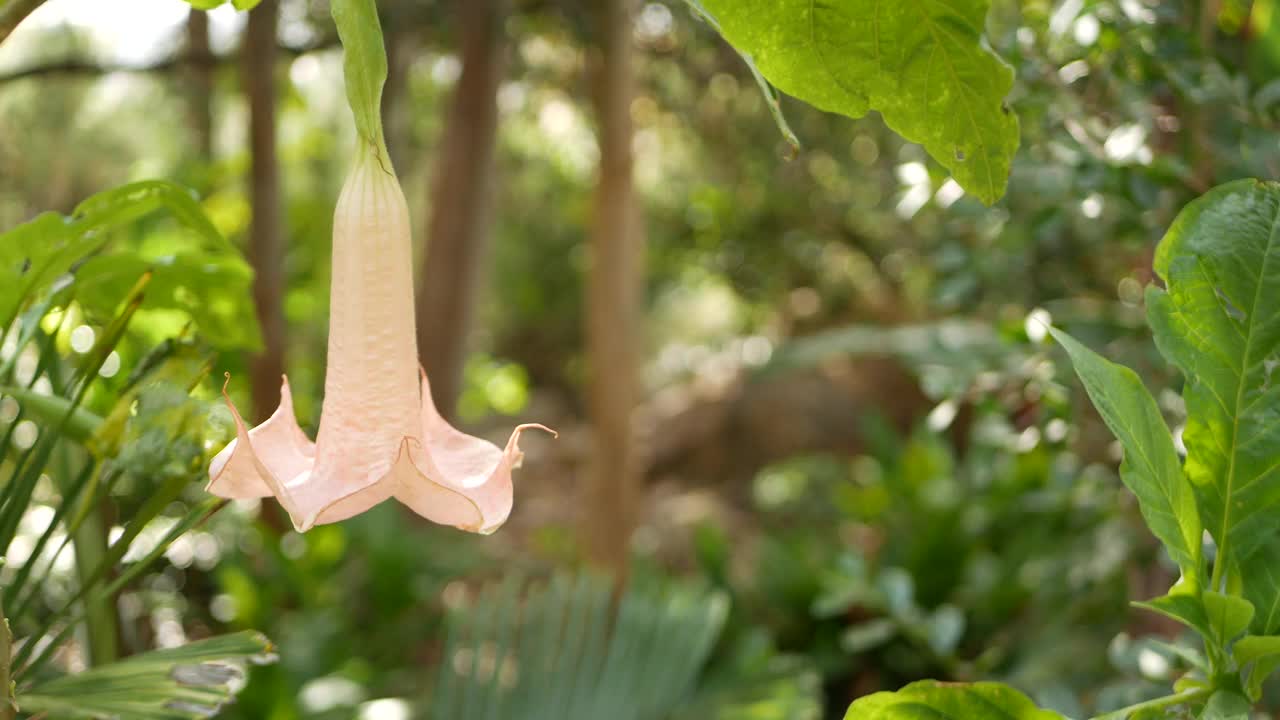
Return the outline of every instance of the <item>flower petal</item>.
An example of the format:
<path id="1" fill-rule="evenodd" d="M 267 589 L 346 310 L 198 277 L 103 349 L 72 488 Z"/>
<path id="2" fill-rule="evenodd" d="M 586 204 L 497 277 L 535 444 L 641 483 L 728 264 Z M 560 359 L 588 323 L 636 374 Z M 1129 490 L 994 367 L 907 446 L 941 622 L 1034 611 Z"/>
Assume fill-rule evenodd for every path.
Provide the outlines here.
<path id="1" fill-rule="evenodd" d="M 436 523 L 473 531 L 483 524 L 484 517 L 480 508 L 470 497 L 449 485 L 441 483 L 422 469 L 428 465 L 422 445 L 414 439 L 406 439 L 401 453 L 393 470 L 395 497 L 416 513 Z"/>
<path id="2" fill-rule="evenodd" d="M 436 519 L 424 511 L 429 504 L 413 495 L 422 491 L 421 483 L 402 486 L 397 492 L 397 497 L 416 511 L 434 521 L 485 534 L 493 532 L 506 521 L 512 508 L 513 498 L 512 468 L 518 465 L 522 455 L 518 447 L 519 436 L 525 429 L 536 428 L 555 434 L 552 430 L 540 425 L 521 425 L 514 430 L 504 450 L 489 441 L 463 433 L 452 426 L 440 415 L 433 402 L 426 373 L 421 372 L 422 427 L 424 448 L 422 463 L 428 478 L 467 497 L 480 512 L 479 522 L 460 523 Z"/>
<path id="3" fill-rule="evenodd" d="M 294 415 L 288 378 L 282 378 L 281 404 L 267 421 L 249 431 L 223 386 L 223 395 L 237 427 L 237 437 L 212 459 L 209 470 L 210 480 L 206 490 L 217 496 L 236 499 L 258 498 L 283 495 L 285 483 L 310 469 L 314 461 L 315 448 L 298 426 Z"/>

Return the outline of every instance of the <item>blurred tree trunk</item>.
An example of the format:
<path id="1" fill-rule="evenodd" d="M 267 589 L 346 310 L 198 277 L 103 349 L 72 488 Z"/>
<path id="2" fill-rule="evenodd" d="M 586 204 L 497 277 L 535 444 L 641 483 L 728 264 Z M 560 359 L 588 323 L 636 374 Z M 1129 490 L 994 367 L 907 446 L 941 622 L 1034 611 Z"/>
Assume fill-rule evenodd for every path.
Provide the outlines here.
<path id="1" fill-rule="evenodd" d="M 279 405 L 281 380 L 284 368 L 285 326 L 283 311 L 284 269 L 284 246 L 282 234 L 280 175 L 276 144 L 276 109 L 275 64 L 277 49 L 278 0 L 263 0 L 249 15 L 243 50 L 243 80 L 249 107 L 249 131 L 252 159 L 250 179 L 252 215 L 248 254 L 255 273 L 253 293 L 264 342 L 264 351 L 251 360 L 251 382 L 255 421 L 265 420 Z"/>
<path id="2" fill-rule="evenodd" d="M 630 422 L 637 402 L 641 321 L 643 239 L 633 189 L 632 124 L 630 114 L 633 92 L 631 37 L 631 3 L 627 0 L 603 0 L 592 9 L 595 44 L 588 57 L 598 129 L 599 171 L 589 238 L 589 262 L 586 283 L 587 408 L 592 427 L 593 441 L 581 508 L 586 546 L 594 562 L 625 575 L 629 544 L 637 513 L 640 468 Z"/>
<path id="3" fill-rule="evenodd" d="M 383 92 L 382 117 L 386 141 L 393 168 L 404 174 L 409 165 L 408 152 L 410 129 L 410 114 L 405 104 L 409 93 L 409 70 L 417 49 L 415 35 L 404 27 L 404 20 L 394 12 L 401 5 L 392 5 L 386 15 L 386 50 L 388 61 L 388 73 Z"/>
<path id="4" fill-rule="evenodd" d="M 444 417 L 453 417 L 460 390 L 467 343 L 482 282 L 481 270 L 487 244 L 497 120 L 496 96 L 504 68 L 505 44 L 502 21 L 502 0 L 458 0 L 462 67 L 438 150 L 439 154 L 429 198 L 430 219 L 417 299 L 417 329 L 420 358 L 431 380 L 433 398 Z"/>
<path id="5" fill-rule="evenodd" d="M 1212 118 L 1216 108 L 1200 105 L 1192 107 L 1190 114 L 1190 137 L 1192 145 L 1192 180 L 1198 192 L 1205 192 L 1214 186 L 1216 172 L 1214 152 L 1213 123 Z M 1212 60 L 1215 56 L 1218 21 L 1222 6 L 1222 0 L 1201 0 L 1196 29 L 1205 60 Z"/>
<path id="6" fill-rule="evenodd" d="M 46 0 L 11 0 L 6 3 L 0 3 L 0 43 L 5 40 L 27 16 L 42 4 Z"/>
<path id="7" fill-rule="evenodd" d="M 208 15 L 205 11 L 191 8 L 186 22 L 187 80 L 187 94 L 191 126 L 199 161 L 207 165 L 213 157 L 213 109 L 212 104 L 214 59 L 210 48 Z"/>

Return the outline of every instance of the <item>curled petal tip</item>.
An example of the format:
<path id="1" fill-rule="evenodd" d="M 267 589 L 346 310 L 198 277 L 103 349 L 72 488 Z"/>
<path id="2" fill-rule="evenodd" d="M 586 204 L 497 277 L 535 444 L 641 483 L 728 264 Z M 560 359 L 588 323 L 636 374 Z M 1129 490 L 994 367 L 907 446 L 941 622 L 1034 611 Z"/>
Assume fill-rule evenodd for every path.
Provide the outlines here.
<path id="1" fill-rule="evenodd" d="M 517 435 L 528 429 L 537 429 L 551 434 L 553 437 L 558 439 L 558 432 L 544 425 L 537 423 L 525 423 L 515 427 L 513 431 Z"/>

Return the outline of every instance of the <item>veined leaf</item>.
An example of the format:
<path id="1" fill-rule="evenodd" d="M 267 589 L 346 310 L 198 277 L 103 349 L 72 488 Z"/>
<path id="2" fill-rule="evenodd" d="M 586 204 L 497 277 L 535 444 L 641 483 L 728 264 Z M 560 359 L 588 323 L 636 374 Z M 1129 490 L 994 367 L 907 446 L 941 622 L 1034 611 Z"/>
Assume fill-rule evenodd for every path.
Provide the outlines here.
<path id="1" fill-rule="evenodd" d="M 1219 545 L 1227 567 L 1240 566 L 1276 532 L 1275 515 L 1280 504 L 1280 350 L 1280 190 L 1280 184 L 1246 180 L 1223 185 L 1185 207 L 1158 247 L 1154 267 L 1168 289 L 1147 288 L 1148 317 L 1161 352 L 1184 373 L 1188 420 L 1183 437 L 1188 453 L 1185 469 L 1200 498 L 1206 526 Z"/>
<path id="2" fill-rule="evenodd" d="M 1124 458 L 1120 471 L 1123 482 L 1137 496 L 1143 516 L 1151 530 L 1165 545 L 1192 589 L 1202 587 L 1201 545 L 1203 532 L 1193 491 L 1183 473 L 1171 434 L 1153 398 L 1133 371 L 1107 360 L 1056 328 L 1049 328 L 1052 335 L 1068 352 L 1076 371 L 1100 415 L 1124 448 Z"/>
<path id="3" fill-rule="evenodd" d="M 702 7 L 717 20 L 724 36 L 739 51 L 750 56 L 763 75 L 778 88 L 821 109 L 857 118 L 871 109 L 878 110 L 888 125 L 907 139 L 921 144 L 939 163 L 948 168 L 962 187 L 990 205 L 1004 194 L 1012 159 L 1019 142 L 1018 120 L 1003 103 L 1013 84 L 1013 71 L 983 43 L 983 31 L 989 0 L 954 0 L 946 3 L 913 0 L 702 0 Z"/>
<path id="4" fill-rule="evenodd" d="M 923 681 L 910 684 L 896 692 L 880 692 L 861 698 L 853 703 L 845 716 L 846 720 L 915 720 L 919 718 L 937 718 L 941 720 L 1061 720 L 1061 716 L 1051 711 L 1039 709 L 1023 694 L 1007 686 L 996 683 L 963 684 Z"/>
<path id="5" fill-rule="evenodd" d="M 231 685 L 242 677 L 242 672 L 227 662 L 268 659 L 273 649 L 271 643 L 259 633 L 247 631 L 188 644 L 182 647 L 145 653 L 122 661 L 76 674 L 58 678 L 21 693 L 18 699 L 21 710 L 27 713 L 48 713 L 51 717 L 70 718 L 125 717 L 137 720 L 180 720 L 209 717 L 232 696 Z"/>
<path id="6" fill-rule="evenodd" d="M 1146 609 L 1158 613 L 1183 624 L 1206 638 L 1213 638 L 1213 633 L 1205 607 L 1200 598 L 1190 594 L 1175 594 L 1166 595 L 1147 601 L 1130 603 L 1135 607 Z"/>
<path id="7" fill-rule="evenodd" d="M 790 147 L 793 155 L 800 151 L 800 142 L 788 122 L 782 110 L 778 94 L 760 71 L 751 55 L 735 48 L 743 62 L 751 73 L 773 117 L 776 126 Z M 710 24 L 718 33 L 723 34 L 718 22 L 701 4 L 698 0 L 685 0 L 687 4 L 697 16 Z"/>
<path id="8" fill-rule="evenodd" d="M 261 348 L 260 332 L 253 307 L 251 290 L 253 270 L 239 254 L 186 252 L 150 259 L 135 252 L 123 250 L 89 258 L 76 269 L 76 300 L 86 309 L 101 312 L 111 312 L 124 291 L 144 272 L 152 272 L 152 278 L 142 309 L 178 309 L 189 315 L 213 347 L 225 350 L 236 349 L 257 350 Z"/>
<path id="9" fill-rule="evenodd" d="M 1249 601 L 1241 597 L 1212 591 L 1205 591 L 1201 598 L 1210 627 L 1213 632 L 1213 639 L 1221 648 L 1225 648 L 1248 628 L 1255 614 L 1255 609 Z"/>
<path id="10" fill-rule="evenodd" d="M 96 194 L 82 202 L 69 217 L 45 213 L 0 235 L 0 327 L 7 327 L 28 298 L 51 284 L 60 276 L 70 271 L 76 263 L 97 251 L 110 239 L 110 231 L 133 222 L 163 208 L 201 240 L 206 249 L 218 253 L 217 258 L 232 258 L 223 262 L 242 262 L 238 250 L 226 240 L 210 222 L 189 190 L 168 181 L 153 180 L 132 183 Z M 138 279 L 134 276 L 124 285 L 124 289 Z M 123 289 L 118 287 L 114 300 L 118 300 Z"/>
<path id="11" fill-rule="evenodd" d="M 1280 537 L 1273 537 L 1240 564 L 1243 596 L 1251 602 L 1257 610 L 1250 630 L 1257 635 L 1273 635 L 1280 631 Z"/>
<path id="12" fill-rule="evenodd" d="M 1267 636 L 1249 635 L 1239 639 L 1233 646 L 1233 656 L 1238 666 L 1242 668 L 1252 663 L 1246 678 L 1246 689 L 1251 697 L 1256 699 L 1260 696 L 1263 682 L 1280 664 L 1280 636 Z"/>
<path id="13" fill-rule="evenodd" d="M 1220 689 L 1211 696 L 1203 711 L 1198 717 L 1202 720 L 1249 720 L 1252 708 L 1247 699 L 1236 693 Z"/>

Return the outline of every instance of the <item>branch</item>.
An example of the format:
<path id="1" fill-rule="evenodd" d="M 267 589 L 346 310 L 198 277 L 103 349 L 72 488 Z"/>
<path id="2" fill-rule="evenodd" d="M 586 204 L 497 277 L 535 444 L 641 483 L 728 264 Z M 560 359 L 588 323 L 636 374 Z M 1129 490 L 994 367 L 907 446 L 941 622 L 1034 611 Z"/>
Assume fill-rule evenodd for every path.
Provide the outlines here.
<path id="1" fill-rule="evenodd" d="M 219 66 L 236 64 L 241 60 L 237 52 L 219 55 L 182 53 L 153 63 L 140 65 L 99 63 L 84 59 L 70 58 L 31 66 L 0 75 L 0 84 L 33 77 L 86 76 L 94 77 L 118 72 L 142 74 L 165 73 L 188 68 L 214 68 Z M 337 36 L 323 38 L 313 43 L 295 46 L 279 44 L 278 50 L 283 56 L 294 57 L 339 46 Z M 31 2 L 35 0 L 18 0 Z"/>
<path id="2" fill-rule="evenodd" d="M 0 44 L 4 41 L 29 14 L 42 4 L 46 0 L 12 0 L 0 7 Z"/>

